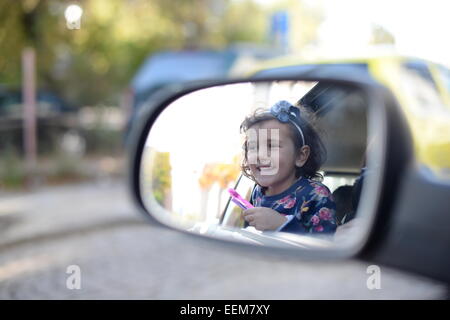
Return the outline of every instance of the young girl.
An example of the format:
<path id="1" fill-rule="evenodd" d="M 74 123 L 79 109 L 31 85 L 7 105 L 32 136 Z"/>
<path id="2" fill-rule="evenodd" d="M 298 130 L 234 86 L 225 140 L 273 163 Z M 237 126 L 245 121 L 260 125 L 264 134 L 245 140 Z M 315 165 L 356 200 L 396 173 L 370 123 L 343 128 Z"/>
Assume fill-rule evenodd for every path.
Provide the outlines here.
<path id="1" fill-rule="evenodd" d="M 257 185 L 251 195 L 251 201 L 255 208 L 248 209 L 243 212 L 244 219 L 250 226 L 254 226 L 258 230 L 266 230 L 279 231 L 303 234 L 310 233 L 334 233 L 337 225 L 335 219 L 335 204 L 332 199 L 329 189 L 319 181 L 322 177 L 318 172 L 326 157 L 326 151 L 317 133 L 312 126 L 300 113 L 300 109 L 285 101 L 279 101 L 270 110 L 262 111 L 257 111 L 251 116 L 246 118 L 241 125 L 241 131 L 246 134 L 242 167 L 243 174 L 255 181 Z"/>

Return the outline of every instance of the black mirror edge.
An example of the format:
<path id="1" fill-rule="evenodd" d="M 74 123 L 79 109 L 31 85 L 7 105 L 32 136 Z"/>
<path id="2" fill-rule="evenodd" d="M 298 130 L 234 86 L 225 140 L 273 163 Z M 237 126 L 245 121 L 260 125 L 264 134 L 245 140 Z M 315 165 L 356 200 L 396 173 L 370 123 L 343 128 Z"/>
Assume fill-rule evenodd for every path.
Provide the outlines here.
<path id="1" fill-rule="evenodd" d="M 377 253 L 382 248 L 384 236 L 390 232 L 392 214 L 392 210 L 397 200 L 396 196 L 403 180 L 404 173 L 407 166 L 413 159 L 413 146 L 412 137 L 408 125 L 398 102 L 391 92 L 387 89 L 383 89 L 378 91 L 378 97 L 382 96 L 384 109 L 384 121 L 386 121 L 386 136 L 388 137 L 385 147 L 385 157 L 384 161 L 386 165 L 383 174 L 383 191 L 380 198 L 375 221 L 369 235 L 369 240 L 364 248 L 359 252 L 358 257 L 368 261 L 376 262 Z"/>
<path id="2" fill-rule="evenodd" d="M 226 246 L 230 246 L 234 249 L 243 250 L 248 254 L 250 248 L 253 252 L 261 252 L 274 254 L 277 256 L 312 259 L 341 259 L 355 256 L 364 260 L 371 260 L 378 247 L 378 242 L 381 241 L 379 230 L 384 229 L 380 219 L 387 219 L 389 215 L 389 211 L 380 212 L 380 208 L 388 208 L 392 206 L 384 202 L 392 200 L 392 195 L 386 195 L 384 188 L 379 196 L 383 199 L 383 203 L 378 202 L 378 207 L 373 209 L 376 214 L 375 223 L 364 243 L 349 250 L 322 250 L 312 251 L 277 248 L 277 251 L 272 248 L 221 240 L 210 237 L 200 237 L 193 233 L 171 227 L 161 223 L 146 210 L 140 194 L 139 178 L 140 160 L 147 135 L 153 123 L 165 107 L 180 97 L 194 91 L 215 86 L 245 82 L 290 81 L 326 81 L 355 87 L 364 91 L 371 97 L 381 96 L 388 101 L 395 101 L 389 90 L 371 78 L 355 79 L 345 75 L 335 76 L 337 74 L 316 76 L 312 73 L 292 77 L 273 77 L 257 78 L 225 79 L 197 82 L 174 88 L 160 91 L 149 103 L 144 106 L 138 116 L 140 120 L 131 132 L 129 166 L 129 181 L 132 197 L 139 210 L 151 224 L 172 229 L 201 240 L 208 239 Z M 388 108 L 386 101 L 382 100 L 378 104 L 384 114 L 384 118 L 388 119 L 387 115 L 392 107 Z M 388 164 L 385 153 L 384 164 Z M 384 186 L 384 180 L 382 180 L 379 187 Z M 383 179 L 388 176 L 383 173 Z M 378 215 L 381 212 L 379 219 Z"/>
<path id="3" fill-rule="evenodd" d="M 386 117 L 389 140 L 386 146 L 386 163 L 389 164 L 384 172 L 384 188 L 377 217 L 371 232 L 371 239 L 358 255 L 362 259 L 377 264 L 388 266 L 419 275 L 447 284 L 447 289 L 450 282 L 450 256 L 448 252 L 450 244 L 450 232 L 439 232 L 434 228 L 432 218 L 426 216 L 429 212 L 421 212 L 418 208 L 423 207 L 424 199 L 433 199 L 434 208 L 441 224 L 448 227 L 450 223 L 450 215 L 442 215 L 442 208 L 448 204 L 448 198 L 450 194 L 450 184 L 428 179 L 421 169 L 415 154 L 412 134 L 404 113 L 399 103 L 389 91 L 386 97 Z"/>

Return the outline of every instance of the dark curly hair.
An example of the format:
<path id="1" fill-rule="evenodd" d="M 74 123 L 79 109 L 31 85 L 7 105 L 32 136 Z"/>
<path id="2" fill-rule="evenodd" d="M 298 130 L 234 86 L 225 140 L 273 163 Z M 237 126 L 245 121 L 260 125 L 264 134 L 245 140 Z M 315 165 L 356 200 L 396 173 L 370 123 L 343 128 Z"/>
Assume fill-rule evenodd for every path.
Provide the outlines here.
<path id="1" fill-rule="evenodd" d="M 315 122 L 315 117 L 299 104 L 295 106 L 301 110 L 301 116 L 298 123 L 304 135 L 305 145 L 308 145 L 310 149 L 310 154 L 305 164 L 301 167 L 296 167 L 295 177 L 298 178 L 301 176 L 318 181 L 322 181 L 323 177 L 318 171 L 326 160 L 327 153 L 324 145 L 314 124 Z M 269 120 L 278 119 L 274 116 L 267 113 L 265 109 L 256 109 L 251 115 L 247 116 L 240 126 L 240 133 L 246 133 L 249 128 L 258 123 Z M 256 180 L 251 173 L 247 157 L 247 139 L 245 139 L 243 146 L 244 155 L 240 166 L 243 174 L 252 180 L 256 182 Z M 288 122 L 290 129 L 291 136 L 294 142 L 295 149 L 298 150 L 302 147 L 302 139 L 300 133 L 291 122 Z"/>

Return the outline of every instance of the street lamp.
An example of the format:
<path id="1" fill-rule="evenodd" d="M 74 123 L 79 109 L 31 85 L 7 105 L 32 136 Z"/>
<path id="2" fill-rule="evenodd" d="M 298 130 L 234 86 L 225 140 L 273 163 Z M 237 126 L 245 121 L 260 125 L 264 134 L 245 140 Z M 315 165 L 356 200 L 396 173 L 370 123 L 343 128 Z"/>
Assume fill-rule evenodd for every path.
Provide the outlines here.
<path id="1" fill-rule="evenodd" d="M 66 19 L 68 29 L 80 29 L 80 27 L 81 23 L 80 23 L 83 12 L 82 8 L 79 5 L 73 4 L 67 7 L 64 14 Z"/>

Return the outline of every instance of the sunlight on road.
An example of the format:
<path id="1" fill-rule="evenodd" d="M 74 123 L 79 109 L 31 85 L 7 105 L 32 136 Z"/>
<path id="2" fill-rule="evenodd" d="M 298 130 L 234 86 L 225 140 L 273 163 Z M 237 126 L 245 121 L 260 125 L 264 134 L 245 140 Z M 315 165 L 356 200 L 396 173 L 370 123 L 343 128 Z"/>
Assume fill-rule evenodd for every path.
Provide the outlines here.
<path id="1" fill-rule="evenodd" d="M 40 255 L 42 256 L 37 256 L 25 258 L 10 262 L 0 266 L 0 282 L 24 275 L 23 274 L 37 271 L 42 270 L 54 263 L 54 259 L 47 255 Z"/>

